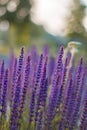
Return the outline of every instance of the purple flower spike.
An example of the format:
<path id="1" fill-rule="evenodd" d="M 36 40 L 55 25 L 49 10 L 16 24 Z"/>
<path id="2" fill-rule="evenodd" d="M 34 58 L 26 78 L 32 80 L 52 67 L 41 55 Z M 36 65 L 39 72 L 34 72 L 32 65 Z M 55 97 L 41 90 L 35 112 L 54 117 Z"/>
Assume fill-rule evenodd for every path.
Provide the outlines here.
<path id="1" fill-rule="evenodd" d="M 42 130 L 43 118 L 43 112 L 42 109 L 39 113 L 37 124 L 37 130 Z"/>
<path id="2" fill-rule="evenodd" d="M 18 64 L 18 68 L 17 73 L 18 74 L 22 72 L 23 66 L 24 54 L 24 48 L 21 49 L 21 54 L 19 58 Z"/>
<path id="3" fill-rule="evenodd" d="M 67 115 L 69 109 L 70 103 L 72 97 L 70 96 L 72 96 L 73 88 L 73 84 L 72 75 L 71 75 L 69 80 L 68 83 L 67 90 L 66 91 L 66 95 L 65 99 L 63 103 L 63 107 L 61 115 L 61 121 L 64 125 L 65 128 L 66 126 L 66 125 L 67 119 L 66 121 L 67 117 L 66 119 Z"/>
<path id="4" fill-rule="evenodd" d="M 42 105 L 45 109 L 46 106 L 46 102 L 47 98 L 48 94 L 47 96 L 48 86 L 48 79 L 46 77 L 45 81 L 43 91 L 42 104 Z"/>
<path id="5" fill-rule="evenodd" d="M 43 55 L 41 54 L 39 62 L 37 68 L 35 80 L 34 86 L 32 90 L 32 92 L 30 104 L 30 110 L 29 117 L 30 115 L 29 119 L 29 122 L 32 122 L 33 120 L 35 108 L 36 100 L 35 101 L 37 91 L 37 87 L 39 87 L 39 85 L 41 74 L 42 67 L 43 59 Z"/>
<path id="6" fill-rule="evenodd" d="M 4 59 L 1 65 L 0 78 L 0 104 L 1 106 L 1 102 L 2 98 L 1 100 L 2 96 L 2 85 L 4 74 Z"/>
<path id="7" fill-rule="evenodd" d="M 50 85 L 51 83 L 52 78 L 53 74 L 55 65 L 55 58 L 51 56 L 49 60 L 48 67 L 48 79 Z"/>
<path id="8" fill-rule="evenodd" d="M 14 63 L 13 74 L 12 85 L 11 98 L 11 106 L 13 101 L 15 89 L 16 76 L 17 68 L 17 59 L 15 59 Z"/>
<path id="9" fill-rule="evenodd" d="M 37 97 L 36 108 L 36 113 L 35 120 L 37 121 L 38 116 L 39 112 L 38 112 L 43 106 L 43 99 L 45 95 L 44 96 L 45 90 L 44 92 L 45 87 L 44 89 L 45 86 L 44 86 L 46 78 L 47 64 L 48 57 L 46 57 L 44 63 L 42 70 L 41 80 L 40 81 L 40 85 L 38 91 L 40 91 L 36 93 L 38 93 Z"/>
<path id="10" fill-rule="evenodd" d="M 85 130 L 86 127 L 87 129 L 87 92 L 86 94 L 86 98 L 83 109 L 81 118 L 80 125 L 80 129 L 78 130 Z"/>
<path id="11" fill-rule="evenodd" d="M 30 81 L 29 86 L 32 88 L 34 85 L 35 74 L 36 68 L 38 61 L 38 56 L 37 49 L 34 45 L 31 49 L 30 53 L 31 52 L 30 56 L 31 54 L 31 60 L 30 69 L 30 73 L 31 77 L 30 75 Z"/>
<path id="12" fill-rule="evenodd" d="M 20 119 L 22 115 L 25 102 L 27 91 L 29 85 L 29 81 L 30 67 L 30 57 L 29 55 L 26 62 L 25 73 L 24 86 L 23 86 L 21 95 L 20 104 L 19 117 Z"/>
<path id="13" fill-rule="evenodd" d="M 82 94 L 83 90 L 83 82 L 84 76 L 83 63 L 83 59 L 81 58 L 80 62 L 79 66 L 80 64 L 78 71 L 79 69 L 77 76 L 78 74 L 78 76 L 77 80 L 78 78 L 77 82 L 78 80 L 77 85 L 78 89 L 76 89 L 76 94 L 75 92 L 76 96 L 75 94 L 75 100 L 73 106 L 73 111 L 71 115 L 70 125 L 70 129 L 73 129 L 75 127 L 77 119 L 78 119 L 80 109 L 81 105 Z"/>
<path id="14" fill-rule="evenodd" d="M 61 80 L 60 75 L 57 79 L 56 84 L 56 86 L 54 90 L 52 90 L 50 96 L 47 109 L 47 121 L 48 129 L 50 129 L 50 125 L 51 125 L 53 118 L 54 120 L 56 106 L 57 101 L 57 97 L 59 90 L 60 82 Z"/>
<path id="15" fill-rule="evenodd" d="M 58 51 L 58 56 L 56 66 L 54 70 L 53 80 L 52 85 L 52 89 L 56 88 L 55 87 L 56 81 L 58 76 L 61 75 L 62 77 L 61 73 L 62 75 L 63 64 L 62 60 L 64 51 L 64 47 L 62 46 L 61 45 L 59 52 Z"/>
<path id="16" fill-rule="evenodd" d="M 19 119 L 18 120 L 19 116 L 19 110 L 18 112 L 19 109 L 20 99 L 21 85 L 21 74 L 18 75 L 18 80 L 17 80 L 15 94 L 14 99 L 11 112 L 10 123 L 10 130 L 13 130 L 14 127 L 17 128 L 16 130 L 18 130 L 18 121 Z"/>
<path id="17" fill-rule="evenodd" d="M 11 48 L 10 53 L 9 62 L 9 66 L 8 70 L 9 72 L 8 83 L 9 89 L 8 87 L 9 91 L 8 89 L 9 94 L 8 94 L 10 101 L 11 99 L 11 95 L 12 85 L 13 73 L 13 69 L 15 57 L 13 48 Z"/>
<path id="18" fill-rule="evenodd" d="M 76 77 L 75 86 L 75 95 L 77 95 L 80 85 L 80 81 L 82 76 L 83 68 L 83 58 L 81 58 L 78 65 L 76 73 Z"/>
<path id="19" fill-rule="evenodd" d="M 6 69 L 4 77 L 3 85 L 2 98 L 2 116 L 6 117 L 7 107 L 7 103 L 8 99 L 6 98 L 8 98 L 7 93 L 8 95 L 8 69 Z"/>
<path id="20" fill-rule="evenodd" d="M 57 111 L 59 107 L 61 102 L 62 102 L 64 98 L 64 94 L 66 87 L 65 89 L 67 81 L 67 77 L 68 63 L 68 56 L 65 61 L 64 68 L 63 66 L 62 78 L 61 82 L 62 82 L 60 86 L 59 95 L 58 93 L 57 102 L 56 111 Z"/>

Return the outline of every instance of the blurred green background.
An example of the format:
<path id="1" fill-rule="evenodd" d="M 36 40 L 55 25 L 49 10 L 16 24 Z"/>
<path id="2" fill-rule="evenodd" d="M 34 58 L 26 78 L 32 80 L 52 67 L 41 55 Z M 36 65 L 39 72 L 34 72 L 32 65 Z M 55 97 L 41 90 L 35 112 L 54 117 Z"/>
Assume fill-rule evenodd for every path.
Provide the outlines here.
<path id="1" fill-rule="evenodd" d="M 87 0 L 67 0 L 67 4 L 65 0 L 61 0 L 60 2 L 57 0 L 8 0 L 0 0 L 0 51 L 1 57 L 6 56 L 8 56 L 9 53 L 12 48 L 14 48 L 15 54 L 19 54 L 19 49 L 21 46 L 25 46 L 25 48 L 29 48 L 30 46 L 35 45 L 39 51 L 40 50 L 42 49 L 44 44 L 48 44 L 51 53 L 55 55 L 57 52 L 58 48 L 62 43 L 67 49 L 67 43 L 70 41 L 77 41 L 83 43 L 78 47 L 78 51 L 77 58 L 81 56 L 82 55 L 85 59 L 86 60 L 87 53 L 86 48 L 87 50 Z"/>

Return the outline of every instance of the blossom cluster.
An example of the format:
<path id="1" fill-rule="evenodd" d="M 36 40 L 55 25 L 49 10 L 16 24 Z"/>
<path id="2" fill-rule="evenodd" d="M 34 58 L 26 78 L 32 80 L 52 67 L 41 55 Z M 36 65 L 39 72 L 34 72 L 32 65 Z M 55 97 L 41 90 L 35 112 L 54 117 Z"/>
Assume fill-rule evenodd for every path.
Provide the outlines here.
<path id="1" fill-rule="evenodd" d="M 16 58 L 13 54 L 10 55 L 10 59 L 8 67 L 5 67 L 5 61 L 3 60 L 0 64 L 0 130 L 86 130 L 87 128 L 87 97 L 86 80 L 87 74 L 85 65 L 82 57 L 79 59 L 77 67 L 73 61 L 71 66 L 71 61 L 72 55 L 67 54 L 65 58 L 64 57 L 64 48 L 65 47 L 61 46 L 58 52 L 58 56 L 55 58 L 50 56 L 47 48 L 44 49 L 41 55 L 38 54 L 36 49 L 32 48 L 29 52 L 25 53 L 24 48 L 21 49 L 20 57 Z"/>

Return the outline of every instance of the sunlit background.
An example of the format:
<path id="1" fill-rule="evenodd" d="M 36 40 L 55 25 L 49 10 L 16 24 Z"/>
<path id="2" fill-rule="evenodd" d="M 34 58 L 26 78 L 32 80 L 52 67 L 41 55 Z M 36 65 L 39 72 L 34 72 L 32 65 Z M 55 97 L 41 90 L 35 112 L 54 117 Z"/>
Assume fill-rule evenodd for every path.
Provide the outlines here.
<path id="1" fill-rule="evenodd" d="M 79 57 L 81 55 L 86 58 L 87 54 L 86 52 L 87 46 L 87 0 L 59 0 L 11 0 L 0 0 L 0 52 L 1 56 L 6 56 L 8 55 L 11 48 L 15 48 L 15 54 L 18 54 L 19 49 L 21 46 L 25 46 L 25 48 L 29 48 L 30 46 L 35 45 L 39 51 L 40 50 L 42 49 L 44 44 L 48 44 L 50 48 L 51 53 L 55 54 L 57 51 L 59 46 L 62 44 L 67 48 L 67 43 L 70 41 L 77 41 L 82 43 L 78 48 L 78 53 Z"/>

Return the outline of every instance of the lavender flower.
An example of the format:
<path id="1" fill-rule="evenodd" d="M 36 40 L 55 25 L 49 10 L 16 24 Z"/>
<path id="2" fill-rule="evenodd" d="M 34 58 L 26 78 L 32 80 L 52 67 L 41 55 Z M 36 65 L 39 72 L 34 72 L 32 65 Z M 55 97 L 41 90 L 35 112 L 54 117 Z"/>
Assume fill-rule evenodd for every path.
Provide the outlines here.
<path id="1" fill-rule="evenodd" d="M 17 74 L 18 76 L 20 72 L 21 73 L 23 68 L 23 64 L 24 56 L 24 48 L 21 49 L 21 54 L 18 61 L 18 63 Z"/>
<path id="2" fill-rule="evenodd" d="M 51 123 L 55 114 L 55 112 L 57 100 L 56 101 L 59 91 L 59 89 L 61 85 L 61 80 L 62 74 L 63 64 L 62 60 L 63 56 L 63 47 L 61 47 L 58 54 L 57 62 L 54 72 L 53 80 L 52 84 L 52 88 L 49 100 L 48 106 L 47 110 L 48 108 L 47 113 L 47 122 L 49 122 L 48 125 L 50 126 Z"/>
<path id="3" fill-rule="evenodd" d="M 76 72 L 76 76 L 75 87 L 75 95 L 79 94 L 78 93 L 79 88 L 81 84 L 80 83 L 82 75 L 83 67 L 83 58 L 81 58 L 78 65 Z"/>
<path id="4" fill-rule="evenodd" d="M 46 86 L 44 86 L 46 78 L 46 73 L 47 69 L 46 71 L 47 67 L 47 60 L 48 58 L 46 56 L 44 63 L 42 70 L 43 70 L 41 77 L 40 84 L 38 91 L 39 91 L 37 96 L 38 96 L 36 104 L 36 115 L 35 120 L 37 120 L 37 117 L 39 112 L 37 112 L 41 109 L 39 108 L 42 108 L 43 104 L 44 90 L 44 87 Z"/>
<path id="5" fill-rule="evenodd" d="M 50 96 L 48 105 L 47 110 L 47 118 L 46 121 L 47 119 L 48 129 L 49 129 L 53 119 L 55 115 L 55 111 L 57 100 L 57 95 L 59 91 L 60 81 L 61 78 L 59 76 L 56 82 L 56 89 L 55 87 L 54 91 L 52 91 Z"/>
<path id="6" fill-rule="evenodd" d="M 42 127 L 43 121 L 43 112 L 42 109 L 39 113 L 38 120 L 37 121 L 37 125 L 36 130 L 42 130 L 43 126 Z"/>
<path id="7" fill-rule="evenodd" d="M 1 100 L 2 96 L 2 86 L 4 74 L 4 59 L 1 65 L 0 78 L 0 104 L 1 106 L 1 102 L 2 98 Z"/>
<path id="8" fill-rule="evenodd" d="M 17 59 L 15 59 L 14 63 L 13 74 L 12 85 L 11 98 L 11 106 L 13 101 L 15 89 L 16 76 L 17 68 Z"/>
<path id="9" fill-rule="evenodd" d="M 75 98 L 76 98 L 74 103 L 73 106 L 74 104 L 73 111 L 71 116 L 70 125 L 70 129 L 73 129 L 76 124 L 76 123 L 80 109 L 81 102 L 83 87 L 83 78 L 84 74 L 83 69 L 83 60 L 81 57 L 80 62 L 78 70 L 78 75 L 77 73 L 78 76 L 76 80 L 77 80 L 77 84 L 76 88 L 77 86 L 75 93 Z M 77 95 L 76 96 L 76 94 L 77 94 Z"/>
<path id="10" fill-rule="evenodd" d="M 54 88 L 58 75 L 62 75 L 61 74 L 63 68 L 63 64 L 62 61 L 64 50 L 63 46 L 62 46 L 59 51 L 56 65 L 54 72 L 53 79 L 52 87 L 54 90 Z"/>
<path id="11" fill-rule="evenodd" d="M 64 87 L 66 87 L 67 79 L 67 73 L 68 67 L 67 69 L 68 65 L 68 56 L 65 61 L 65 62 L 62 73 L 62 81 L 59 92 L 57 99 L 56 111 L 58 111 L 58 109 L 60 105 L 61 101 L 62 102 L 64 98 L 64 93 L 66 88 Z"/>
<path id="12" fill-rule="evenodd" d="M 85 130 L 85 129 L 87 126 L 87 95 L 86 93 L 86 97 L 83 109 L 81 118 L 80 125 L 80 129 L 78 130 Z"/>
<path id="13" fill-rule="evenodd" d="M 8 83 L 9 89 L 8 87 L 9 91 L 8 89 L 9 94 L 8 94 L 10 101 L 11 99 L 12 94 L 11 96 L 12 85 L 13 73 L 13 69 L 15 57 L 13 48 L 12 47 L 10 51 L 9 64 L 9 70 L 8 68 L 9 72 Z"/>
<path id="14" fill-rule="evenodd" d="M 53 74 L 55 65 L 55 58 L 51 56 L 49 59 L 48 68 L 48 76 L 49 84 L 51 84 Z"/>
<path id="15" fill-rule="evenodd" d="M 34 49 L 30 50 L 31 54 L 27 53 L 25 58 L 24 52 L 24 48 L 21 49 L 21 53 L 19 57 L 14 59 L 15 58 L 11 59 L 10 67 L 8 66 L 7 65 L 7 70 L 4 66 L 4 60 L 0 65 L 0 130 L 55 130 L 75 130 L 75 127 L 80 130 L 86 130 L 87 124 L 87 90 L 86 86 L 87 72 L 86 67 L 85 67 L 83 62 L 83 58 L 81 58 L 77 67 L 73 65 L 71 67 L 72 58 L 70 52 L 68 54 L 66 58 L 65 56 L 65 61 L 63 61 L 64 56 L 64 48 L 62 45 L 59 50 L 57 58 L 57 62 L 55 64 L 55 59 L 50 60 L 49 58 L 48 47 L 45 48 L 43 54 L 41 54 L 39 58 L 36 49 Z M 86 93 L 86 97 L 85 98 L 84 93 Z M 49 61 L 53 61 L 51 62 L 49 64 Z M 9 106 L 9 102 L 11 103 Z"/>
<path id="16" fill-rule="evenodd" d="M 19 118 L 18 120 L 19 114 L 19 110 L 18 112 L 20 102 L 20 98 L 21 86 L 21 76 L 19 73 L 18 77 L 18 81 L 17 79 L 15 94 L 13 104 L 11 112 L 10 123 L 10 130 L 15 130 L 16 129 L 17 130 L 18 128 L 18 122 Z"/>
<path id="17" fill-rule="evenodd" d="M 24 86 L 23 86 L 21 94 L 20 105 L 20 110 L 19 113 L 20 111 L 19 116 L 20 119 L 22 115 L 25 102 L 27 92 L 29 84 L 29 80 L 30 68 L 30 57 L 29 55 L 26 62 L 25 73 Z"/>
<path id="18" fill-rule="evenodd" d="M 29 112 L 30 116 L 29 122 L 32 122 L 34 116 L 35 106 L 35 101 L 37 88 L 39 85 L 41 73 L 43 60 L 43 55 L 41 53 L 40 59 L 38 64 L 37 69 L 35 80 L 34 86 L 32 90 L 32 92 L 30 104 L 30 114 Z"/>
<path id="19" fill-rule="evenodd" d="M 8 69 L 6 69 L 4 77 L 3 85 L 2 98 L 2 108 L 1 113 L 2 111 L 2 116 L 6 117 L 7 108 L 8 96 Z"/>
<path id="20" fill-rule="evenodd" d="M 66 117 L 68 113 L 69 108 L 71 99 L 72 98 L 73 86 L 72 75 L 71 75 L 69 80 L 68 83 L 67 90 L 66 91 L 66 95 L 65 99 L 63 103 L 63 107 L 61 117 L 61 121 L 64 126 L 64 128 L 68 127 L 66 125 L 67 119 L 66 121 L 67 118 Z"/>

